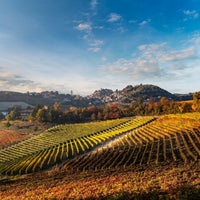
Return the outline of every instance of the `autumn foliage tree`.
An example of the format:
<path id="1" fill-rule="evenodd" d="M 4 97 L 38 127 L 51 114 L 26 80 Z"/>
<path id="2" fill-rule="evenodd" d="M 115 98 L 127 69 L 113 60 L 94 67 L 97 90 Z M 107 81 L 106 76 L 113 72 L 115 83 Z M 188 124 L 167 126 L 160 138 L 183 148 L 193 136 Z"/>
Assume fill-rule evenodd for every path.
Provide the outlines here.
<path id="1" fill-rule="evenodd" d="M 92 113 L 91 118 L 92 121 L 95 121 L 96 119 L 96 114 L 94 113 Z"/>
<path id="2" fill-rule="evenodd" d="M 194 111 L 198 111 L 199 113 L 200 109 L 200 90 L 199 92 L 195 92 L 193 96 L 193 103 L 192 108 Z"/>

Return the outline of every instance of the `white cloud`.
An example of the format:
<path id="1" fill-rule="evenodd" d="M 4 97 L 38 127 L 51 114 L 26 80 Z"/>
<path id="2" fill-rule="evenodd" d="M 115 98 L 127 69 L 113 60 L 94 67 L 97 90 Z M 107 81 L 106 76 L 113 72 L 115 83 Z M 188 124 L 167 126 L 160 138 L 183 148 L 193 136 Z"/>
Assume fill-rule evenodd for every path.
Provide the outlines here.
<path id="1" fill-rule="evenodd" d="M 105 27 L 103 26 L 94 26 L 94 29 L 103 29 Z"/>
<path id="2" fill-rule="evenodd" d="M 10 73 L 6 72 L 0 65 L 0 90 L 5 91 L 5 90 L 10 91 L 25 92 L 29 91 L 32 92 L 53 91 L 58 91 L 64 93 L 69 93 L 70 90 L 73 90 L 75 94 L 87 95 L 87 94 L 92 92 L 98 87 L 106 87 L 107 83 L 101 79 L 99 79 L 95 77 L 95 80 L 89 79 L 83 76 L 76 74 L 70 74 L 72 75 L 67 78 L 68 79 L 63 81 L 63 79 L 60 83 L 50 82 L 42 82 L 25 79 L 24 77 L 13 73 Z"/>
<path id="3" fill-rule="evenodd" d="M 137 47 L 139 48 L 137 49 L 141 50 L 144 50 L 145 49 L 147 45 L 141 45 Z"/>
<path id="4" fill-rule="evenodd" d="M 191 10 L 193 11 L 187 10 L 183 10 L 183 13 L 187 15 L 192 15 L 196 13 L 196 10 Z"/>
<path id="5" fill-rule="evenodd" d="M 169 69 L 174 70 L 183 70 L 187 68 L 183 63 L 173 63 L 170 67 L 169 65 Z"/>
<path id="6" fill-rule="evenodd" d="M 195 20 L 197 17 L 198 19 L 199 13 L 196 13 L 194 16 Z"/>
<path id="7" fill-rule="evenodd" d="M 145 20 L 138 24 L 141 26 L 151 22 L 151 19 L 146 19 L 148 20 Z"/>
<path id="8" fill-rule="evenodd" d="M 83 39 L 86 39 L 90 36 L 87 34 L 83 36 Z"/>
<path id="9" fill-rule="evenodd" d="M 145 80 L 164 79 L 166 80 L 184 76 L 188 73 L 185 72 L 189 69 L 188 62 L 191 59 L 197 58 L 196 50 L 194 46 L 192 46 L 178 50 L 173 50 L 168 47 L 166 42 L 159 44 L 146 44 L 138 46 L 139 52 L 136 58 L 136 54 L 132 55 L 135 56 L 130 59 L 126 59 L 122 58 L 111 64 L 105 65 L 100 69 L 107 73 L 123 76 L 137 80 L 143 79 Z"/>
<path id="10" fill-rule="evenodd" d="M 41 84 L 35 83 L 34 81 L 30 80 L 24 79 L 24 77 L 11 73 L 4 71 L 0 67 L 0 90 L 20 91 L 24 92 L 29 91 L 41 91 L 42 87 Z"/>
<path id="11" fill-rule="evenodd" d="M 80 23 L 77 27 L 76 25 L 76 29 L 80 31 L 87 31 L 85 32 L 90 31 L 92 30 L 91 24 L 89 23 Z"/>
<path id="12" fill-rule="evenodd" d="M 107 59 L 108 58 L 104 56 L 102 57 L 101 58 L 102 61 L 106 61 Z"/>
<path id="13" fill-rule="evenodd" d="M 140 79 L 149 77 L 150 79 L 153 78 L 161 76 L 164 72 L 163 70 L 156 61 L 151 60 L 147 61 L 139 58 L 137 59 L 133 59 L 129 60 L 121 58 L 112 64 L 107 66 L 103 66 L 103 70 L 108 72 L 108 73 L 122 75 L 130 77 L 135 80 L 139 80 Z"/>
<path id="14" fill-rule="evenodd" d="M 183 21 L 187 21 L 189 19 L 197 19 L 199 17 L 199 13 L 195 10 L 190 10 L 192 11 L 188 10 L 183 10 L 183 12 L 187 17 L 183 19 Z"/>
<path id="15" fill-rule="evenodd" d="M 89 51 L 97 52 L 100 51 L 101 48 L 97 47 L 93 48 L 88 48 L 88 52 Z"/>
<path id="16" fill-rule="evenodd" d="M 141 57 L 142 56 L 144 58 L 155 58 L 161 62 L 170 62 L 184 60 L 188 59 L 195 58 L 196 54 L 195 47 L 193 46 L 183 49 L 174 51 L 169 49 L 166 45 L 167 44 L 165 41 L 164 43 L 158 44 L 154 44 L 142 45 L 138 46 L 138 48 L 142 53 Z"/>
<path id="17" fill-rule="evenodd" d="M 90 44 L 91 48 L 88 48 L 88 52 L 89 51 L 97 52 L 100 51 L 101 48 L 100 48 L 103 44 L 104 42 L 101 40 L 94 40 L 93 43 Z"/>
<path id="18" fill-rule="evenodd" d="M 103 45 L 104 42 L 101 40 L 94 40 L 94 42 L 89 45 L 92 46 L 96 46 L 94 47 L 98 46 Z"/>
<path id="19" fill-rule="evenodd" d="M 95 9 L 98 3 L 98 1 L 96 0 L 91 0 L 91 3 L 90 4 L 92 9 Z"/>
<path id="20" fill-rule="evenodd" d="M 134 57 L 136 56 L 136 53 L 132 53 L 131 56 Z"/>
<path id="21" fill-rule="evenodd" d="M 184 60 L 188 59 L 195 58 L 196 53 L 195 50 L 194 46 L 190 46 L 192 47 L 189 47 L 185 49 L 177 51 L 173 51 L 167 52 L 161 56 L 160 60 L 163 62 L 170 61 L 175 61 Z"/>
<path id="22" fill-rule="evenodd" d="M 109 16 L 108 22 L 114 22 L 118 21 L 122 18 L 121 15 L 120 15 L 116 13 L 111 13 Z"/>

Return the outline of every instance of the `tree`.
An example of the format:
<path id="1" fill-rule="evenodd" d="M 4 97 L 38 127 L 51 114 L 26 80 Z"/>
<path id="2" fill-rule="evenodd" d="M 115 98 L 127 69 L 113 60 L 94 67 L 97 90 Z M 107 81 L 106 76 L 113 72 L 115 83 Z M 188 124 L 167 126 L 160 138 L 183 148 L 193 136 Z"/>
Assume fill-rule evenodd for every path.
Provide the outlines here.
<path id="1" fill-rule="evenodd" d="M 105 113 L 104 118 L 104 120 L 107 120 L 109 117 L 108 113 Z"/>
<path id="2" fill-rule="evenodd" d="M 138 106 L 142 106 L 143 104 L 143 100 L 140 96 L 139 98 L 138 96 L 137 101 Z"/>
<path id="3" fill-rule="evenodd" d="M 51 117 L 48 111 L 47 111 L 43 109 L 39 109 L 36 115 L 36 117 L 39 121 L 43 122 L 47 122 L 51 121 Z"/>
<path id="4" fill-rule="evenodd" d="M 200 111 L 200 92 L 195 92 L 193 96 L 193 102 L 192 109 L 195 111 Z"/>
<path id="5" fill-rule="evenodd" d="M 195 103 L 199 102 L 200 98 L 200 90 L 199 92 L 195 92 L 193 95 L 193 100 Z"/>
<path id="6" fill-rule="evenodd" d="M 165 98 L 167 97 L 161 97 L 160 101 L 161 105 L 164 105 L 167 99 Z"/>
<path id="7" fill-rule="evenodd" d="M 53 110 L 55 111 L 62 112 L 62 107 L 60 102 L 55 102 L 53 106 Z"/>
<path id="8" fill-rule="evenodd" d="M 94 113 L 92 113 L 91 118 L 92 121 L 95 121 L 96 119 L 96 114 Z"/>
<path id="9" fill-rule="evenodd" d="M 155 98 L 151 97 L 149 99 L 149 105 L 153 105 L 154 103 L 154 99 Z"/>
<path id="10" fill-rule="evenodd" d="M 98 112 L 97 117 L 98 120 L 102 120 L 102 116 L 101 112 Z"/>
<path id="11" fill-rule="evenodd" d="M 137 107 L 137 103 L 134 99 L 130 104 L 129 108 L 131 109 L 135 109 Z"/>
<path id="12" fill-rule="evenodd" d="M 39 109 L 41 109 L 41 105 L 39 104 L 37 104 L 34 108 L 31 114 L 32 117 L 36 117 L 36 115 Z"/>
<path id="13" fill-rule="evenodd" d="M 49 120 L 52 122 L 61 123 L 59 122 L 63 121 L 63 113 L 61 103 L 55 102 L 53 106 L 51 108 L 49 112 Z"/>
<path id="14" fill-rule="evenodd" d="M 11 111 L 10 114 L 9 113 L 6 117 L 7 120 L 15 120 L 19 118 L 20 114 L 20 112 L 16 109 L 15 109 Z"/>
<path id="15" fill-rule="evenodd" d="M 9 113 L 10 112 L 13 110 L 17 111 L 18 113 L 21 109 L 21 105 L 14 104 L 12 105 L 8 108 Z"/>

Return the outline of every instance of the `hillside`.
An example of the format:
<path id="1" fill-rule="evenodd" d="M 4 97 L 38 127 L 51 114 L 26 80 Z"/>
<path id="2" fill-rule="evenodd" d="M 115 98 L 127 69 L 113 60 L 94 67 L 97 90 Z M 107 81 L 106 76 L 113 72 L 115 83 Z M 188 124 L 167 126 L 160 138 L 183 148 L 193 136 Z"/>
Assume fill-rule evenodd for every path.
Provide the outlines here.
<path id="1" fill-rule="evenodd" d="M 162 97 L 165 97 L 170 100 L 176 100 L 180 99 L 176 96 L 165 90 L 160 88 L 160 87 L 153 85 L 145 85 L 139 84 L 141 85 L 133 86 L 130 85 L 118 92 L 121 94 L 125 96 L 133 99 L 142 98 L 143 100 L 147 100 L 151 97 L 153 97 L 155 101 L 160 101 L 158 100 Z"/>
<path id="2" fill-rule="evenodd" d="M 110 168 L 118 166 L 134 166 L 143 164 L 158 163 L 168 161 L 196 161 L 200 155 L 200 124 L 199 126 L 200 114 L 190 114 L 165 116 L 157 119 L 152 117 L 141 117 L 139 118 L 111 120 L 102 122 L 68 125 L 60 125 L 49 129 L 43 133 L 19 143 L 0 150 L 0 173 L 5 174 L 19 174 L 39 171 L 53 166 L 66 160 L 68 160 L 66 164 L 62 164 L 64 168 L 77 170 Z M 92 152 L 87 155 L 85 155 L 86 152 Z M 70 159 L 77 157 L 74 161 Z M 77 156 L 84 154 L 82 157 Z"/>
<path id="3" fill-rule="evenodd" d="M 87 198 L 92 199 L 199 199 L 200 183 L 199 177 L 200 139 L 200 113 L 188 113 L 186 114 L 167 115 L 159 118 L 147 117 L 141 117 L 133 119 L 114 120 L 106 122 L 102 122 L 81 124 L 57 126 L 48 130 L 42 134 L 26 140 L 20 144 L 13 145 L 0 151 L 0 171 L 1 175 L 0 184 L 0 193 L 1 199 L 32 199 L 36 196 L 41 199 L 83 199 Z M 30 173 L 47 169 L 53 166 L 52 170 L 17 177 L 12 175 L 19 174 Z M 68 135 L 74 130 L 73 135 Z"/>
<path id="4" fill-rule="evenodd" d="M 89 105 L 90 101 L 78 95 L 66 94 L 60 94 L 57 92 L 50 91 L 46 91 L 39 93 L 34 92 L 28 93 L 30 92 L 24 93 L 15 92 L 9 91 L 0 91 L 0 102 L 1 104 L 0 111 L 6 111 L 8 107 L 7 105 L 10 104 L 23 104 L 21 105 L 31 104 L 26 106 L 34 106 L 37 104 L 51 106 L 56 102 L 60 102 L 61 103 L 63 108 L 68 108 L 72 106 L 81 107 L 86 107 Z"/>
<path id="5" fill-rule="evenodd" d="M 199 163 L 177 164 L 171 163 L 163 165 L 155 165 L 133 168 L 125 168 L 108 169 L 92 171 L 76 172 L 70 173 L 67 171 L 60 171 L 57 167 L 53 170 L 44 172 L 27 175 L 23 177 L 17 178 L 14 180 L 5 180 L 0 181 L 0 194 L 1 200 L 19 200 L 24 199 L 31 200 L 35 200 L 35 197 L 42 200 L 48 199 L 51 200 L 66 200 L 70 199 L 81 200 L 127 200 L 131 199 L 138 200 L 155 200 L 159 199 L 180 200 L 196 200 L 200 199 L 200 192 L 199 167 Z"/>
<path id="6" fill-rule="evenodd" d="M 150 97 L 153 97 L 154 101 L 159 101 L 161 97 L 165 97 L 169 100 L 179 101 L 184 100 L 192 100 L 192 94 L 173 94 L 157 86 L 149 84 L 145 85 L 141 84 L 135 86 L 129 85 L 127 86 L 123 89 L 114 91 L 107 89 L 96 90 L 93 94 L 87 97 L 88 99 L 92 99 L 91 98 L 100 100 L 103 102 L 112 102 L 125 103 L 129 103 L 134 100 L 138 98 L 142 98 L 143 100 L 147 102 Z"/>
<path id="7" fill-rule="evenodd" d="M 134 87 L 130 85 L 126 87 L 122 90 L 121 89 L 120 93 L 126 96 L 137 98 L 139 97 L 145 99 L 152 97 L 157 98 L 162 97 L 166 97 L 167 99 L 171 99 L 176 100 L 177 98 L 176 96 L 163 89 L 160 88 L 160 87 L 153 85 L 144 85 L 140 84 L 142 85 L 134 86 Z"/>
<path id="8" fill-rule="evenodd" d="M 7 91 L 0 91 L 0 101 L 2 106 L 0 106 L 0 111 L 6 111 L 8 102 L 19 104 L 19 101 L 23 105 L 29 104 L 29 106 L 34 106 L 39 103 L 42 105 L 52 106 L 56 102 L 60 102 L 63 108 L 68 108 L 72 106 L 79 107 L 87 107 L 93 105 L 99 105 L 112 102 L 121 103 L 129 103 L 134 100 L 138 98 L 142 98 L 146 103 L 150 97 L 154 97 L 154 101 L 159 101 L 161 97 L 166 97 L 167 99 L 176 101 L 191 100 L 193 99 L 192 93 L 188 94 L 173 94 L 157 86 L 148 84 L 144 85 L 141 84 L 136 86 L 129 85 L 123 89 L 114 91 L 110 89 L 105 89 L 95 90 L 92 94 L 85 97 L 78 95 L 73 95 L 73 93 L 69 94 L 60 94 L 57 92 L 49 91 L 45 91 L 40 93 L 32 92 L 23 93 Z"/>

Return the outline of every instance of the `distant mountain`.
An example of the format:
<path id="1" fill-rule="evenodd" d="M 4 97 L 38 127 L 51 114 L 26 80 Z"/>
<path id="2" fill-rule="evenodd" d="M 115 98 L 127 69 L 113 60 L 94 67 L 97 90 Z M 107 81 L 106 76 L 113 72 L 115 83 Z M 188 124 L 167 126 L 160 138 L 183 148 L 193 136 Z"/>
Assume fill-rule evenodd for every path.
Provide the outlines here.
<path id="1" fill-rule="evenodd" d="M 32 92 L 23 93 L 7 91 L 0 91 L 0 102 L 12 102 L 12 104 L 15 102 L 23 102 L 34 106 L 39 103 L 39 104 L 44 105 L 50 106 L 57 102 L 61 102 L 63 108 L 68 108 L 72 106 L 79 107 L 85 107 L 93 105 L 99 105 L 113 102 L 121 104 L 128 104 L 132 101 L 138 98 L 142 98 L 146 103 L 150 97 L 153 97 L 155 102 L 160 100 L 161 97 L 166 97 L 167 99 L 176 101 L 191 100 L 193 99 L 193 93 L 185 94 L 173 94 L 157 86 L 148 84 L 141 84 L 136 86 L 128 85 L 123 89 L 114 91 L 110 89 L 102 89 L 94 91 L 91 95 L 84 97 L 79 96 L 81 95 L 65 94 L 60 94 L 56 91 L 57 92 L 49 91 L 45 91 L 40 93 Z M 2 105 L 7 105 L 6 103 Z"/>
<path id="2" fill-rule="evenodd" d="M 87 96 L 90 98 L 93 98 L 102 99 L 106 97 L 106 96 L 110 96 L 113 92 L 113 90 L 109 89 L 102 89 L 98 90 L 94 90 L 96 91 L 91 95 Z"/>
<path id="3" fill-rule="evenodd" d="M 183 101 L 192 100 L 193 98 L 193 94 L 195 93 L 181 94 L 175 93 L 173 94 L 179 98 L 179 100 Z"/>
<path id="4" fill-rule="evenodd" d="M 134 86 L 130 85 L 129 85 L 124 88 L 125 89 L 113 91 L 109 89 L 103 89 L 97 90 L 91 95 L 87 96 L 88 99 L 97 99 L 98 102 L 106 103 L 109 102 L 125 103 L 129 103 L 134 100 L 138 98 L 142 98 L 143 100 L 147 102 L 150 97 L 153 97 L 154 101 L 159 101 L 161 97 L 165 97 L 170 100 L 178 101 L 185 100 L 191 100 L 193 96 L 192 96 L 191 92 L 190 94 L 173 94 L 157 86 L 149 84 L 142 84 Z"/>
<path id="5" fill-rule="evenodd" d="M 18 92 L 6 91 L 0 91 L 0 102 L 3 103 L 2 105 L 8 105 L 9 102 L 12 102 L 12 105 L 16 105 L 20 103 L 19 102 L 23 103 L 23 102 L 31 105 L 34 106 L 37 104 L 51 106 L 56 102 L 61 102 L 63 108 L 68 108 L 72 106 L 77 107 L 86 107 L 90 105 L 90 101 L 87 99 L 78 95 L 66 94 L 60 94 L 57 92 L 49 91 L 45 91 L 40 93 L 32 92 L 22 93 Z M 7 110 L 7 107 L 5 106 L 0 111 L 3 110 Z"/>
<path id="6" fill-rule="evenodd" d="M 156 98 L 154 99 L 159 99 L 161 97 L 166 97 L 167 99 L 174 100 L 178 100 L 177 96 L 172 94 L 169 92 L 157 86 L 148 84 L 144 85 L 141 84 L 136 86 L 129 85 L 120 91 L 121 94 L 127 97 L 133 98 L 137 98 L 139 97 L 144 99 L 145 100 L 151 97 Z"/>

